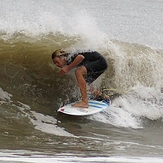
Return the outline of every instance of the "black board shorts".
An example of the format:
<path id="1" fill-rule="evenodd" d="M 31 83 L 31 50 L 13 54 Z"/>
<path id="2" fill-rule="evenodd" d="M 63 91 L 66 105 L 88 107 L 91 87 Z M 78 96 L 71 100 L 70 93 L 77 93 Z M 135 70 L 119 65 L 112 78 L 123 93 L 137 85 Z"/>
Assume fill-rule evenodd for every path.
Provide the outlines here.
<path id="1" fill-rule="evenodd" d="M 84 77 L 87 83 L 90 84 L 96 80 L 108 67 L 108 63 L 106 59 L 100 54 L 97 52 L 92 52 L 92 56 L 93 54 L 95 58 L 94 60 L 89 60 L 88 56 L 84 62 L 83 61 L 81 65 L 85 66 L 85 67 L 87 70 L 87 75 Z"/>

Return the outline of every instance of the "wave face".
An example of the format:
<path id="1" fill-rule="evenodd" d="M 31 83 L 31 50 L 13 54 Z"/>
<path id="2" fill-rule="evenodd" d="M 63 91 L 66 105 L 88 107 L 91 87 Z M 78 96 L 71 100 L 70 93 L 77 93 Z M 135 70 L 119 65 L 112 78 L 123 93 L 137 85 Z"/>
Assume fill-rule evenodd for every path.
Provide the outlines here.
<path id="1" fill-rule="evenodd" d="M 141 156 L 162 156 L 162 136 L 163 132 L 162 128 L 163 108 L 163 65 L 162 36 L 162 16 L 159 14 L 162 9 L 162 2 L 158 1 L 154 2 L 150 1 L 143 2 L 139 1 L 133 2 L 126 0 L 121 4 L 117 1 L 77 1 L 73 0 L 67 1 L 37 0 L 30 0 L 22 1 L 18 0 L 12 1 L 7 0 L 1 3 L 0 20 L 0 122 L 0 149 L 23 150 L 31 150 L 42 152 L 45 154 L 72 153 L 76 154 L 76 150 L 83 155 L 96 156 L 107 156 L 114 155 L 118 152 L 123 156 L 135 154 Z M 101 89 L 116 89 L 120 95 L 113 100 L 110 108 L 103 113 L 100 113 L 93 116 L 82 118 L 76 118 L 57 114 L 58 107 L 64 104 L 72 102 L 80 99 L 80 95 L 73 71 L 63 77 L 58 74 L 59 69 L 55 67 L 51 60 L 52 51 L 61 48 L 70 52 L 92 50 L 96 50 L 106 57 L 109 63 L 109 67 L 103 76 L 95 82 L 95 86 Z M 149 135 L 155 133 L 155 137 L 151 138 Z M 153 31 L 155 23 L 157 29 Z M 160 143 L 156 143 L 159 139 Z M 78 145 L 79 149 L 75 149 Z"/>

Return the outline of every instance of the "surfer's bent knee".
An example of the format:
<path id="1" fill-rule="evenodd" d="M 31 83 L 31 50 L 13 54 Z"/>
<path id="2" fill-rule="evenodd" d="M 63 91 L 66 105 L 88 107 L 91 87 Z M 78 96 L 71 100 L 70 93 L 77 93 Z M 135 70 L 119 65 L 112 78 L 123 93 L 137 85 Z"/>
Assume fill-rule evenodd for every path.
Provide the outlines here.
<path id="1" fill-rule="evenodd" d="M 82 67 L 77 68 L 75 72 L 75 73 L 77 76 L 80 75 L 86 75 L 87 73 L 87 68 L 86 70 L 85 66 L 80 66 Z"/>

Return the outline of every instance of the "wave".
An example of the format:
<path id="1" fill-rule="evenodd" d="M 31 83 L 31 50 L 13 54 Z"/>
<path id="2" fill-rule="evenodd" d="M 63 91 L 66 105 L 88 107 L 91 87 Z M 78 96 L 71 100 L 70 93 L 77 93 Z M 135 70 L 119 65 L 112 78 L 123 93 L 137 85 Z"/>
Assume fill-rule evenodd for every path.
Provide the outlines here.
<path id="1" fill-rule="evenodd" d="M 13 102 L 16 106 L 19 113 L 21 109 L 20 110 L 18 102 L 29 106 L 31 109 L 30 117 L 31 115 L 37 119 L 39 113 L 56 117 L 56 111 L 58 107 L 64 103 L 68 103 L 79 99 L 80 95 L 73 72 L 65 76 L 58 76 L 58 69 L 53 64 L 51 60 L 51 53 L 58 48 L 63 48 L 70 51 L 74 51 L 78 49 L 83 50 L 82 42 L 83 42 L 82 38 L 73 36 L 72 37 L 59 33 L 55 35 L 48 35 L 41 38 L 35 37 L 26 37 L 28 36 L 18 34 L 13 38 L 7 40 L 1 39 L 0 42 L 1 47 L 0 74 L 1 81 L 0 83 L 1 93 L 0 97 L 1 101 L 1 107 L 4 107 L 2 103 L 7 102 L 5 105 L 7 111 Z M 104 43 L 94 49 L 97 50 L 109 60 L 109 67 L 103 77 L 95 83 L 98 88 L 115 88 L 121 95 L 113 100 L 111 106 L 106 115 L 100 114 L 93 117 L 93 120 L 99 121 L 117 126 L 137 128 L 144 127 L 141 118 L 145 117 L 150 120 L 154 120 L 162 118 L 162 99 L 163 99 L 161 91 L 163 81 L 163 77 L 162 73 L 163 69 L 163 65 L 162 52 L 159 50 L 150 48 L 146 46 L 113 40 L 102 42 Z M 38 124 L 38 123 L 42 124 L 41 120 L 37 121 L 30 120 L 32 124 L 38 126 L 35 128 L 42 130 Z M 26 118 L 29 113 L 23 113 Z M 45 116 L 42 116 L 42 122 Z M 154 110 L 156 114 L 152 114 Z"/>
<path id="2" fill-rule="evenodd" d="M 126 27 L 123 20 L 135 20 L 134 13 L 130 14 L 130 11 L 126 10 L 128 15 L 124 16 L 119 9 L 119 4 L 117 9 L 114 10 L 108 6 L 114 6 L 111 2 L 110 5 L 100 2 L 100 5 L 106 6 L 106 10 L 101 11 L 98 2 L 91 2 L 79 3 L 76 1 L 70 1 L 65 3 L 58 1 L 54 2 L 50 1 L 31 0 L 23 1 L 10 1 L 1 2 L 2 9 L 0 16 L 0 79 L 0 107 L 4 109 L 2 116 L 5 123 L 6 109 L 9 116 L 11 111 L 16 119 L 18 113 L 22 113 L 32 124 L 37 126 L 36 128 L 42 130 L 41 125 L 44 125 L 38 117 L 42 117 L 42 121 L 46 120 L 45 124 L 49 123 L 44 115 L 54 116 L 57 120 L 57 115 L 56 111 L 59 106 L 79 99 L 80 95 L 73 72 L 61 77 L 58 74 L 58 70 L 53 64 L 51 60 L 51 53 L 57 49 L 63 49 L 70 52 L 92 50 L 98 51 L 108 59 L 109 67 L 105 73 L 95 84 L 98 88 L 103 89 L 111 88 L 116 89 L 120 96 L 113 99 L 111 108 L 104 114 L 98 114 L 90 119 L 118 126 L 136 128 L 143 128 L 142 117 L 152 120 L 157 120 L 162 118 L 162 94 L 161 90 L 163 81 L 163 51 L 146 46 L 141 44 L 121 41 L 119 40 L 124 40 L 131 29 L 127 28 L 121 34 L 120 29 Z M 116 11 L 119 16 L 115 20 L 122 23 L 119 28 L 114 23 L 112 15 L 112 11 Z M 24 105 L 29 106 L 30 113 L 21 111 Z M 142 20 L 138 17 L 136 17 L 137 22 L 144 22 L 144 10 L 142 10 Z M 142 29 L 147 26 L 139 26 L 133 22 L 132 27 Z M 147 32 L 157 34 L 153 32 L 153 25 Z M 114 34 L 118 37 L 123 39 L 111 39 Z M 134 41 L 138 42 L 137 36 L 134 36 Z M 30 116 L 34 116 L 36 120 L 30 119 Z M 56 124 L 55 119 L 51 125 Z M 140 5 L 136 1 L 134 5 Z M 13 112 L 15 106 L 17 111 Z M 144 40 L 145 35 L 141 34 Z M 68 134 L 63 131 L 61 134 Z"/>

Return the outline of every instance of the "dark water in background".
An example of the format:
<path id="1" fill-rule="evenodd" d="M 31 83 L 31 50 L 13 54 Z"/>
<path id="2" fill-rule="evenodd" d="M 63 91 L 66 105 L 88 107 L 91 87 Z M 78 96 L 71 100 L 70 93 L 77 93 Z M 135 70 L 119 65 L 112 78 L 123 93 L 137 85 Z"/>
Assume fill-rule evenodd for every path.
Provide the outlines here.
<path id="1" fill-rule="evenodd" d="M 121 8 L 118 1 L 96 1 L 96 3 L 86 2 L 82 4 L 72 1 L 65 3 L 57 1 L 40 1 L 36 6 L 36 1 L 27 0 L 29 1 L 5 1 L 1 4 L 0 53 L 0 144 L 0 160 L 4 161 L 23 162 L 76 162 L 110 162 L 162 162 L 163 144 L 162 138 L 163 132 L 163 123 L 162 119 L 163 115 L 163 94 L 161 91 L 163 80 L 163 55 L 160 47 L 162 41 L 159 37 L 153 41 L 138 41 L 134 32 L 139 31 L 139 36 L 147 40 L 147 35 L 142 36 L 140 31 L 146 27 L 149 33 L 154 28 L 151 22 L 147 28 L 145 23 L 149 24 L 146 14 L 146 8 L 140 0 L 133 5 L 128 1 L 123 1 L 130 6 L 125 5 Z M 113 100 L 109 109 L 102 113 L 87 117 L 75 117 L 58 114 L 56 111 L 60 105 L 77 100 L 80 96 L 76 81 L 72 72 L 64 76 L 60 76 L 57 69 L 53 64 L 51 60 L 51 53 L 58 48 L 62 48 L 69 51 L 84 50 L 97 50 L 107 58 L 109 62 L 109 68 L 106 72 L 95 84 L 98 88 L 115 88 L 121 95 Z M 147 11 L 152 21 L 154 16 L 157 20 L 161 20 L 160 8 L 162 10 L 162 5 L 161 1 L 151 2 L 147 0 L 146 5 L 154 7 Z M 117 39 L 115 34 L 121 30 L 112 19 L 113 14 L 118 21 L 119 19 L 123 31 Z M 154 38 L 158 34 L 162 32 L 156 30 L 149 36 Z M 106 29 L 107 23 L 104 23 L 109 17 L 112 24 Z M 129 24 L 122 24 L 121 19 L 128 20 Z M 78 13 L 77 11 L 83 7 L 83 5 L 88 7 Z M 124 30 L 125 26 L 128 34 L 126 40 Z M 140 6 L 138 14 L 134 5 Z M 137 26 L 131 31 L 130 27 L 135 25 L 135 21 Z M 96 12 L 99 5 L 98 12 L 97 17 L 93 17 Z M 158 29 L 162 27 L 160 21 L 157 25 Z M 144 25 L 138 23 L 144 18 Z M 124 13 L 120 12 L 122 8 L 127 9 Z M 132 43 L 128 41 L 130 35 Z M 65 4 L 68 7 L 63 11 Z M 112 36 L 108 31 L 112 30 Z M 153 11 L 157 11 L 155 16 Z M 21 6 L 25 5 L 26 9 Z M 154 48 L 151 46 L 158 45 Z M 132 19 L 135 15 L 136 19 Z M 131 8 L 133 12 L 130 13 Z"/>

